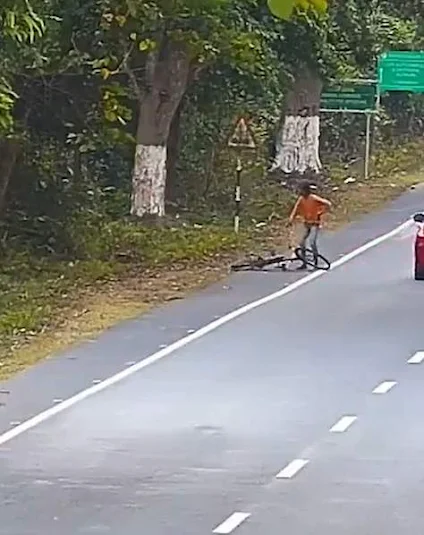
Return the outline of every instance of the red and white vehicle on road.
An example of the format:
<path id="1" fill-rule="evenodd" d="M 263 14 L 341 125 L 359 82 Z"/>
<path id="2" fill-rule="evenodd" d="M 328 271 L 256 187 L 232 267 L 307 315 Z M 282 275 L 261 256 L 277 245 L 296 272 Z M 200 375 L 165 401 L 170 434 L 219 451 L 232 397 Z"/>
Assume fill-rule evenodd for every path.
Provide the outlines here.
<path id="1" fill-rule="evenodd" d="M 415 280 L 424 280 L 424 212 L 415 214 L 413 218 L 417 226 L 417 232 L 415 240 L 414 253 L 414 276 Z"/>

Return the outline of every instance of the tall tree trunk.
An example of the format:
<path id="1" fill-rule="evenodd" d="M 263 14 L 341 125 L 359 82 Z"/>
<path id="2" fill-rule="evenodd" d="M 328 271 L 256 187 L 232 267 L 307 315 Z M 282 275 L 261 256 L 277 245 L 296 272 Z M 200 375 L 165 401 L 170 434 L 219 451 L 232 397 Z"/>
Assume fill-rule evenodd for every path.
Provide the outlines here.
<path id="1" fill-rule="evenodd" d="M 11 178 L 16 164 L 20 149 L 20 144 L 15 140 L 5 140 L 0 142 L 0 217 L 2 216 L 6 205 L 6 197 Z"/>
<path id="2" fill-rule="evenodd" d="M 286 101 L 286 109 L 283 117 L 282 126 L 277 136 L 275 158 L 270 171 L 280 170 L 286 175 L 304 175 L 308 173 L 318 174 L 322 168 L 319 153 L 320 121 L 319 114 L 322 83 L 318 76 L 313 73 L 303 71 L 296 79 Z"/>
<path id="3" fill-rule="evenodd" d="M 181 137 L 181 119 L 183 104 L 183 100 L 178 107 L 171 123 L 167 146 L 167 179 L 165 196 L 167 201 L 175 202 L 177 197 L 177 188 L 176 179 L 177 167 Z"/>
<path id="4" fill-rule="evenodd" d="M 139 101 L 139 112 L 133 175 L 133 182 L 131 206 L 131 214 L 138 217 L 149 215 L 161 216 L 165 215 L 165 193 L 167 173 L 167 144 L 171 123 L 187 87 L 190 71 L 190 60 L 186 50 L 170 42 L 164 42 L 157 52 L 151 52 L 147 60 L 146 69 L 146 88 Z"/>

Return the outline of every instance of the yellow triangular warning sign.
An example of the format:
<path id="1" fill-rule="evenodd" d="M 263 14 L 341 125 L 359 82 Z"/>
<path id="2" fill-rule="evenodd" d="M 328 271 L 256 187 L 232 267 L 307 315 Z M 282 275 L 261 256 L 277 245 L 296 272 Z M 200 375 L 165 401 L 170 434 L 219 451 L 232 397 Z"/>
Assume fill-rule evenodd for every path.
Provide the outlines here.
<path id="1" fill-rule="evenodd" d="M 247 124 L 245 118 L 240 118 L 237 123 L 233 132 L 229 139 L 228 144 L 229 147 L 244 147 L 253 149 L 256 148 L 256 145 L 253 134 L 251 130 Z"/>

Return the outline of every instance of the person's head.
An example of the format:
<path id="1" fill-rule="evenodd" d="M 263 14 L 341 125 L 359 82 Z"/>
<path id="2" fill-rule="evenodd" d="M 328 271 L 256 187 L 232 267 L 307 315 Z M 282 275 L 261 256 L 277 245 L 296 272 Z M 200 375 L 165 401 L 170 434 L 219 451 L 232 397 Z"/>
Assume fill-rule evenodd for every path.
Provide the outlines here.
<path id="1" fill-rule="evenodd" d="M 300 186 L 299 191 L 300 195 L 304 197 L 308 197 L 311 193 L 311 185 L 309 182 L 305 181 Z"/>

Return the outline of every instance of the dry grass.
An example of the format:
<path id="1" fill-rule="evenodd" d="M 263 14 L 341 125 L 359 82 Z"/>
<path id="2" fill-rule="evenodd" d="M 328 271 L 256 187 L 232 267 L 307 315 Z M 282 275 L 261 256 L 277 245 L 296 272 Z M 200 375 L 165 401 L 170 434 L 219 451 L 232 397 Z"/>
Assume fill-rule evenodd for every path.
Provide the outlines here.
<path id="1" fill-rule="evenodd" d="M 338 203 L 336 208 L 329 220 L 329 228 L 337 228 L 341 225 L 345 224 L 354 220 L 360 216 L 380 210 L 388 203 L 410 188 L 418 184 L 424 180 L 424 166 L 421 170 L 406 174 L 401 174 L 386 180 L 381 179 L 377 182 L 363 183 L 359 183 L 352 187 L 347 187 L 343 190 L 335 195 L 335 202 Z"/>
<path id="2" fill-rule="evenodd" d="M 222 263 L 217 259 L 207 264 L 201 264 L 171 271 L 160 270 L 145 272 L 142 277 L 135 273 L 123 279 L 91 287 L 80 293 L 79 298 L 60 310 L 60 314 L 48 328 L 16 347 L 14 351 L 5 351 L 0 361 L 0 380 L 4 380 L 28 367 L 33 365 L 50 355 L 57 353 L 80 341 L 92 339 L 119 322 L 137 317 L 153 306 L 163 303 L 184 298 L 189 292 L 206 286 L 222 277 L 227 270 L 227 262 Z"/>

